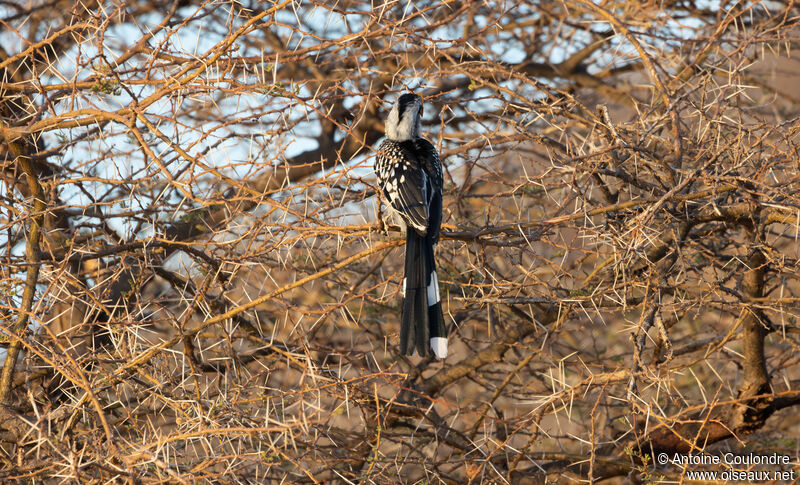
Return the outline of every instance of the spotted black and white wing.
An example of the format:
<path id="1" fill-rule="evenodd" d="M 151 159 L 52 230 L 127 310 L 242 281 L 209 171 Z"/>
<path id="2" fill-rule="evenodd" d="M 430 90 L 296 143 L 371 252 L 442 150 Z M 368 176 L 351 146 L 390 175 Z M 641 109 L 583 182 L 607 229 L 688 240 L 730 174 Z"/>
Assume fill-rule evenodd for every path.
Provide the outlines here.
<path id="1" fill-rule="evenodd" d="M 400 142 L 386 139 L 380 146 L 377 159 L 376 174 L 380 185 L 386 198 L 393 209 L 399 213 L 406 223 L 421 235 L 425 235 L 429 226 L 429 208 L 430 182 L 424 168 L 424 161 L 419 160 L 416 151 L 416 144 L 412 141 L 404 141 Z"/>
<path id="2" fill-rule="evenodd" d="M 416 154 L 421 163 L 426 176 L 426 199 L 428 215 L 427 223 L 428 231 L 434 244 L 438 243 L 440 228 L 442 217 L 442 200 L 443 178 L 441 162 L 438 154 L 432 143 L 425 139 L 420 137 L 415 140 Z"/>

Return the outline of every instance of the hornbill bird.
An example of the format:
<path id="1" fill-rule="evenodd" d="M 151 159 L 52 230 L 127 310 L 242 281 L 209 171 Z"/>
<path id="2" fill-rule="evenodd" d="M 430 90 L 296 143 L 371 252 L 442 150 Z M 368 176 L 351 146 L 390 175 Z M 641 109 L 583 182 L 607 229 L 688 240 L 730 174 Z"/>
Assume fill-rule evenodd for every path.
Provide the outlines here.
<path id="1" fill-rule="evenodd" d="M 443 181 L 441 161 L 435 147 L 420 134 L 420 122 L 423 111 L 422 99 L 418 94 L 406 93 L 399 97 L 387 117 L 385 124 L 386 139 L 379 146 L 375 169 L 378 182 L 391 208 L 398 214 L 405 227 L 406 237 L 405 266 L 400 341 L 400 349 L 403 354 L 427 356 L 430 348 L 437 358 L 445 358 L 447 354 L 447 328 L 443 317 L 433 248 L 438 242 L 442 217 L 442 193 Z"/>

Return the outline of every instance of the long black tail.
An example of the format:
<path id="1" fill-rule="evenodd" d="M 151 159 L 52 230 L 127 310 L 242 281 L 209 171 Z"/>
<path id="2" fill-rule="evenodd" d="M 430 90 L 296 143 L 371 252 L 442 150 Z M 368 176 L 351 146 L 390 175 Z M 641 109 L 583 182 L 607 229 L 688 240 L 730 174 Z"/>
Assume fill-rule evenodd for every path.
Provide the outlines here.
<path id="1" fill-rule="evenodd" d="M 433 250 L 434 246 L 430 236 L 420 236 L 410 226 L 407 230 L 405 263 L 404 296 L 401 324 L 400 345 L 401 352 L 406 355 L 412 355 L 416 352 L 419 356 L 427 356 L 432 349 L 437 358 L 444 358 L 447 353 L 447 330 L 442 313 L 439 289 Z"/>

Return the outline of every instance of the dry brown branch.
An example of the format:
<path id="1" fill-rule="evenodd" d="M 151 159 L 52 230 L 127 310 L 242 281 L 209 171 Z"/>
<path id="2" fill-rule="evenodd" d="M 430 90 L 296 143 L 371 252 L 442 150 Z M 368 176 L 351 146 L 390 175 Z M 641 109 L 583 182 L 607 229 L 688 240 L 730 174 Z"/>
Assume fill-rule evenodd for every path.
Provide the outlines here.
<path id="1" fill-rule="evenodd" d="M 277 1 L 11 2 L 0 3 L 0 323 L 7 351 L 0 384 L 0 481 L 182 483 L 514 483 L 691 480 L 690 472 L 721 469 L 656 463 L 658 453 L 779 453 L 797 462 L 800 308 L 800 122 L 796 107 L 798 7 L 792 2 L 454 2 Z M 409 89 L 424 95 L 424 132 L 444 157 L 444 224 L 437 257 L 445 315 L 452 328 L 451 355 L 443 361 L 398 355 L 402 240 L 397 223 L 382 223 L 372 166 L 387 110 L 398 94 Z"/>
<path id="2" fill-rule="evenodd" d="M 21 168 L 26 177 L 29 190 L 33 197 L 32 215 L 28 232 L 25 250 L 26 256 L 25 260 L 27 264 L 25 285 L 18 317 L 12 328 L 13 333 L 19 335 L 24 334 L 29 320 L 29 316 L 33 305 L 38 281 L 40 265 L 40 242 L 46 202 L 44 193 L 34 168 L 22 145 L 12 140 L 6 140 L 9 152 L 14 156 L 14 163 Z M 6 359 L 0 378 L 0 403 L 7 404 L 18 356 L 21 348 L 21 342 L 13 339 L 8 347 Z"/>

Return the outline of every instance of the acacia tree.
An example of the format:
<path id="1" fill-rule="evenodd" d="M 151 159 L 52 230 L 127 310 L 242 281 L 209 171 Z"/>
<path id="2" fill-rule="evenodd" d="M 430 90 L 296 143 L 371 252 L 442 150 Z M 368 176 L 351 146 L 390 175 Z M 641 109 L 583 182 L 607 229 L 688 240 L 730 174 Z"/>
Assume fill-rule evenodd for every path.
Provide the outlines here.
<path id="1" fill-rule="evenodd" d="M 791 2 L 692 3 L 486 2 L 197 2 L 180 0 L 160 2 L 5 2 L 2 7 L 0 118 L 3 189 L 2 328 L 8 350 L 0 381 L 3 480 L 255 481 L 490 482 L 685 476 L 686 468 L 654 463 L 655 453 L 763 450 L 795 454 L 796 419 L 798 372 L 798 205 L 796 93 L 782 81 L 791 70 L 797 7 Z M 394 225 L 383 231 L 372 165 L 384 115 L 397 95 L 407 89 L 422 93 L 427 107 L 424 130 L 440 151 L 445 167 L 444 229 L 437 256 L 446 317 L 452 328 L 452 354 L 443 362 L 398 356 L 402 236 Z"/>

